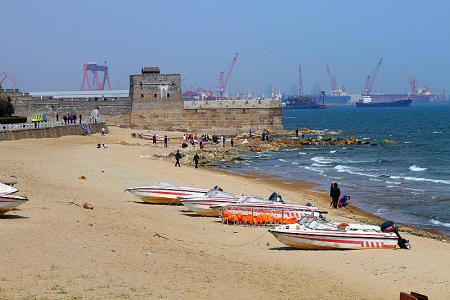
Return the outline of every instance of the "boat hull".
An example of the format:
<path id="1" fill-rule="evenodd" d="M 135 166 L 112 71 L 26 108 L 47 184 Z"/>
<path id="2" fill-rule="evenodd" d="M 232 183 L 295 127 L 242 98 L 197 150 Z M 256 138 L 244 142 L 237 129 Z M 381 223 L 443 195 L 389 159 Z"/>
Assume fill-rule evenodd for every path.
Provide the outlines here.
<path id="1" fill-rule="evenodd" d="M 131 193 L 139 198 L 144 202 L 154 204 L 164 204 L 168 205 L 171 204 L 176 205 L 180 204 L 180 198 L 184 198 L 199 197 L 204 196 L 207 192 L 207 190 L 199 191 L 200 190 L 193 191 L 195 190 L 172 189 L 150 188 L 134 188 L 132 189 L 128 189 Z"/>
<path id="2" fill-rule="evenodd" d="M 29 200 L 25 197 L 13 195 L 4 195 L 0 196 L 0 214 L 3 214 L 14 209 L 20 205 L 28 201 Z"/>
<path id="3" fill-rule="evenodd" d="M 279 218 L 283 219 L 288 218 L 296 218 L 298 219 L 306 215 L 310 216 L 314 216 L 318 217 L 320 215 L 320 211 L 314 209 L 310 209 L 303 207 L 287 206 L 289 205 L 284 206 L 272 204 L 266 206 L 262 205 L 256 205 L 230 204 L 232 205 L 220 206 L 215 206 L 211 208 L 221 215 L 225 212 L 228 212 L 232 214 L 241 214 L 245 215 L 250 214 L 254 217 L 261 215 L 270 215 L 275 218 Z"/>
<path id="4" fill-rule="evenodd" d="M 275 230 L 270 230 L 270 232 L 282 243 L 293 248 L 304 249 L 329 250 L 335 250 L 339 249 L 346 250 L 380 249 L 394 249 L 398 242 L 397 236 L 388 236 L 381 234 L 377 236 L 374 235 L 370 236 L 356 236 L 358 235 L 351 236 L 347 236 L 344 234 L 337 234 L 333 235 L 329 234 L 320 234 L 302 233 L 298 232 L 292 233 Z"/>
<path id="5" fill-rule="evenodd" d="M 367 103 L 361 102 L 356 102 L 356 107 L 360 108 L 379 107 L 407 107 L 411 105 L 412 101 L 411 99 L 402 99 L 404 100 L 399 100 L 388 102 L 371 102 Z"/>

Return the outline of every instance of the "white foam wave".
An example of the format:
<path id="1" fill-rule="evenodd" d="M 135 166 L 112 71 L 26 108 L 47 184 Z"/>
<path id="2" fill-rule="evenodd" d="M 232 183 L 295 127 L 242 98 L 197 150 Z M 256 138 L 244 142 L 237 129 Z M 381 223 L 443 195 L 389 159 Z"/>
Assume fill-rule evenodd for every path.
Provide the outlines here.
<path id="1" fill-rule="evenodd" d="M 399 185 L 401 184 L 401 182 L 395 181 L 390 181 L 389 180 L 385 181 L 386 184 L 390 184 Z"/>
<path id="2" fill-rule="evenodd" d="M 443 222 L 433 219 L 431 219 L 430 222 L 435 225 L 441 226 L 448 227 L 450 228 L 450 223 L 447 223 Z"/>
<path id="3" fill-rule="evenodd" d="M 285 162 L 287 162 L 287 160 L 283 159 L 278 159 L 278 161 Z"/>
<path id="4" fill-rule="evenodd" d="M 317 156 L 319 157 L 312 157 L 311 160 L 317 163 L 322 164 L 330 164 L 338 161 L 338 160 L 325 157 L 321 156 Z"/>
<path id="5" fill-rule="evenodd" d="M 330 150 L 332 151 L 328 151 L 331 153 L 332 153 L 332 154 L 337 152 L 337 150 Z"/>
<path id="6" fill-rule="evenodd" d="M 410 171 L 419 172 L 427 170 L 427 168 L 420 167 L 416 165 L 413 165 L 409 167 L 409 169 Z"/>
<path id="7" fill-rule="evenodd" d="M 338 165 L 333 168 L 336 169 L 338 173 L 348 173 L 350 174 L 363 176 L 375 178 L 376 177 L 378 177 L 378 175 L 372 174 L 364 173 L 362 169 L 355 167 L 351 167 L 343 165 Z"/>
<path id="8" fill-rule="evenodd" d="M 307 155 L 307 153 L 305 152 L 298 152 L 298 154 L 303 155 Z"/>
<path id="9" fill-rule="evenodd" d="M 323 164 L 314 163 L 310 165 L 313 167 L 327 167 L 327 165 Z"/>
<path id="10" fill-rule="evenodd" d="M 321 175 L 325 172 L 322 170 L 314 167 L 308 166 L 304 166 L 305 169 L 308 170 L 314 171 L 320 173 Z"/>
<path id="11" fill-rule="evenodd" d="M 439 183 L 446 184 L 450 185 L 450 180 L 431 179 L 429 178 L 412 177 L 408 176 L 391 176 L 388 178 L 395 179 L 402 179 L 410 181 L 422 182 L 426 182 Z"/>
<path id="12" fill-rule="evenodd" d="M 433 134 L 440 134 L 444 132 L 438 131 L 434 131 Z"/>
<path id="13" fill-rule="evenodd" d="M 299 165 L 301 163 L 297 162 L 290 162 L 294 165 Z"/>

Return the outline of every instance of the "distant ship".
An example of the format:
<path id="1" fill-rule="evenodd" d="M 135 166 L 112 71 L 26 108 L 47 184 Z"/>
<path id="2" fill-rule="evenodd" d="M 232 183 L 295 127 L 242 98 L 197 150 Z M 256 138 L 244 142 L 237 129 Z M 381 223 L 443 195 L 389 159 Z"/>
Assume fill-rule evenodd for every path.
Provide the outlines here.
<path id="1" fill-rule="evenodd" d="M 364 95 L 360 101 L 356 102 L 356 107 L 406 107 L 410 106 L 413 100 L 405 96 L 401 97 L 394 98 L 378 97 L 381 95 L 376 95 L 374 98 L 374 95 Z M 395 95 L 391 95 L 389 96 L 393 96 Z"/>
<path id="2" fill-rule="evenodd" d="M 282 107 L 285 109 L 320 109 L 327 108 L 323 101 L 323 95 L 317 99 L 314 98 L 309 96 L 289 96 L 285 97 L 282 101 Z"/>

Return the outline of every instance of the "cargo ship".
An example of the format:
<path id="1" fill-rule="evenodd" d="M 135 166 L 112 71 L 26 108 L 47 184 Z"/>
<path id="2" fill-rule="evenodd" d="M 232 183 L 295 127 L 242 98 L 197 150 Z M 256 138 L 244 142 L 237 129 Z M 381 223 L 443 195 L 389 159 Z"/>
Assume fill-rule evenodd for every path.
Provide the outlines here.
<path id="1" fill-rule="evenodd" d="M 365 95 L 357 102 L 356 103 L 356 107 L 406 107 L 410 106 L 413 100 L 405 96 L 401 97 L 397 97 L 392 99 L 390 99 L 379 97 L 372 95 Z M 395 95 L 391 95 L 389 96 L 393 96 Z"/>
<path id="2" fill-rule="evenodd" d="M 288 96 L 284 98 L 283 97 L 282 104 L 283 109 L 320 109 L 327 108 L 327 107 L 324 103 L 322 98 L 315 99 L 315 98 L 308 96 Z"/>

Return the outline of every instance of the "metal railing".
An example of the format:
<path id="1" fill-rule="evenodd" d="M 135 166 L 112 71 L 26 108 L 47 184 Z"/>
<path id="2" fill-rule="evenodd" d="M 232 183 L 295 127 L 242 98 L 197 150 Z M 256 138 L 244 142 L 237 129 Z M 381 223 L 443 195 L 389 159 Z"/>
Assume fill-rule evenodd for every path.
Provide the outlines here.
<path id="1" fill-rule="evenodd" d="M 38 122 L 36 125 L 33 121 L 33 123 L 28 123 L 6 124 L 0 124 L 0 132 L 9 131 L 15 131 L 26 130 L 44 128 L 49 128 L 67 126 L 73 126 L 80 125 L 79 121 L 75 123 L 70 123 L 62 121 L 48 121 L 46 122 Z M 97 119 L 97 123 L 91 120 L 83 120 L 81 124 L 92 124 L 99 123 L 102 121 Z"/>

